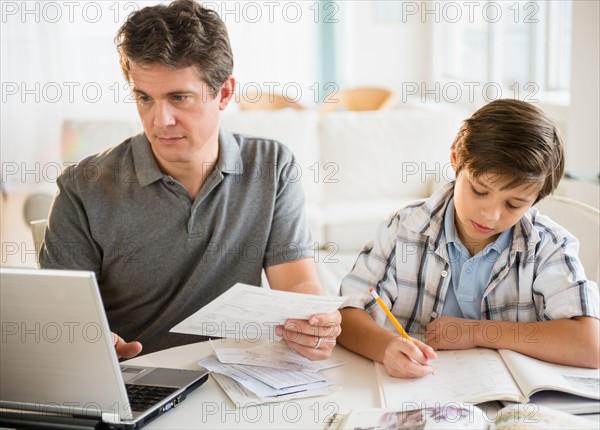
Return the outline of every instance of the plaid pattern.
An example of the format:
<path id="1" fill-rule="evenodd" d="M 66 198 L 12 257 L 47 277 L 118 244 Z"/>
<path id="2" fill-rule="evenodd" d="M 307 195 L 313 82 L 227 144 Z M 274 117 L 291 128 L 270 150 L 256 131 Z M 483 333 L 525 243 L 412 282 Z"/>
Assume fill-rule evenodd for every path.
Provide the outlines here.
<path id="1" fill-rule="evenodd" d="M 362 249 L 353 269 L 342 281 L 341 294 L 349 297 L 343 306 L 362 308 L 368 311 L 379 325 L 384 326 L 387 318 L 369 293 L 369 288 L 374 288 L 408 332 L 422 333 L 430 322 L 441 315 L 451 275 L 447 245 L 443 232 L 445 210 L 454 190 L 454 183 L 450 183 L 435 192 L 429 199 L 412 204 L 391 215 L 379 228 L 376 237 Z M 531 208 L 514 227 L 510 245 L 499 257 L 494 265 L 481 304 L 481 319 L 523 322 L 529 322 L 586 316 L 600 317 L 598 285 L 586 279 L 578 254 L 579 242 L 563 228 L 538 212 L 537 208 Z"/>

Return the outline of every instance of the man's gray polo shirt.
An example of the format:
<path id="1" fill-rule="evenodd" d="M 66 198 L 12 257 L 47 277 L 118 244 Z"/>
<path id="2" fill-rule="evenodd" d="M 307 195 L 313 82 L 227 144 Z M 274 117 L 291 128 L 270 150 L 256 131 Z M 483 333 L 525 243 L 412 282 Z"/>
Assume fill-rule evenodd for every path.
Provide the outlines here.
<path id="1" fill-rule="evenodd" d="M 43 268 L 86 269 L 96 273 L 111 329 L 127 340 L 140 340 L 146 353 L 201 339 L 197 337 L 167 333 L 170 328 L 208 303 L 237 282 L 260 286 L 262 268 L 313 256 L 311 240 L 304 212 L 304 198 L 300 183 L 301 172 L 291 152 L 284 146 L 274 141 L 233 134 L 221 129 L 218 164 L 206 180 L 198 196 L 193 201 L 182 185 L 159 169 L 145 135 L 141 134 L 66 169 L 57 181 L 58 191 L 50 215 L 40 262 Z"/>

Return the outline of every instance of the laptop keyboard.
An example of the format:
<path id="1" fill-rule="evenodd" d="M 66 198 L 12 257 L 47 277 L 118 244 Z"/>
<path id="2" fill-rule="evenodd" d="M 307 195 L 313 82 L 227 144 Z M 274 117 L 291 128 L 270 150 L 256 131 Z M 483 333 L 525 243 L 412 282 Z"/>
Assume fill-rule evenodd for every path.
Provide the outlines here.
<path id="1" fill-rule="evenodd" d="M 148 409 L 169 395 L 176 391 L 176 388 L 168 387 L 152 386 L 125 384 L 127 393 L 132 411 L 142 412 Z"/>

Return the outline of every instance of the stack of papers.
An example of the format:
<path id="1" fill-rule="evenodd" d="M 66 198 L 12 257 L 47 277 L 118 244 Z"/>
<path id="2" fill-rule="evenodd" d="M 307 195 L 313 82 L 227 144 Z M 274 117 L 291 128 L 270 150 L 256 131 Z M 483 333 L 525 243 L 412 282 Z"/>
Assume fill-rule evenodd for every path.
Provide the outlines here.
<path id="1" fill-rule="evenodd" d="M 241 347 L 233 348 L 229 347 L 219 348 L 213 343 L 215 355 L 201 360 L 198 364 L 211 371 L 213 376 L 237 407 L 329 394 L 340 388 L 322 375 L 319 371 L 325 369 L 341 365 L 342 361 L 333 359 L 318 361 L 310 361 L 288 348 L 285 342 L 281 341 L 247 347 Z"/>

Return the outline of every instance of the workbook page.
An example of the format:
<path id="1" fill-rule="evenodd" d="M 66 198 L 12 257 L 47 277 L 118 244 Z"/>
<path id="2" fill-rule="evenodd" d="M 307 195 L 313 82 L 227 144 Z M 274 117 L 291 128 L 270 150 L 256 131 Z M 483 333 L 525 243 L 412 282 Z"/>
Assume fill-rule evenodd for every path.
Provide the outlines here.
<path id="1" fill-rule="evenodd" d="M 522 391 L 528 397 L 535 392 L 545 390 L 555 390 L 600 400 L 600 371 L 596 369 L 579 368 L 551 363 L 540 360 L 509 350 L 500 350 L 499 352 Z"/>
<path id="2" fill-rule="evenodd" d="M 407 379 L 395 378 L 388 375 L 383 365 L 377 362 L 377 371 L 381 386 L 382 394 L 382 406 L 390 408 L 395 408 L 410 403 L 414 403 L 419 407 L 424 403 L 449 402 L 479 403 L 495 400 L 504 400 L 519 401 L 524 400 L 522 394 L 500 356 L 495 350 L 478 348 L 467 350 L 437 351 L 437 358 L 432 363 L 436 373 L 424 377 L 413 379 Z"/>

